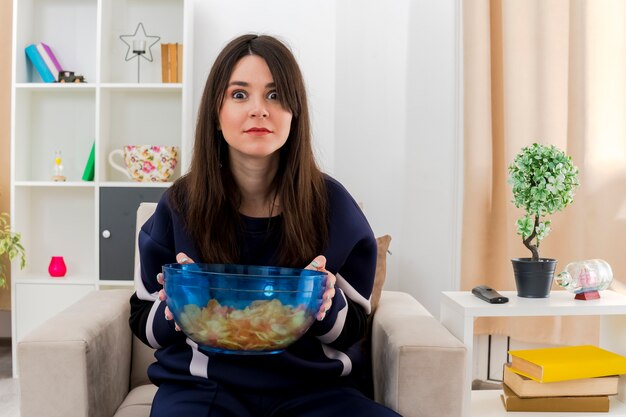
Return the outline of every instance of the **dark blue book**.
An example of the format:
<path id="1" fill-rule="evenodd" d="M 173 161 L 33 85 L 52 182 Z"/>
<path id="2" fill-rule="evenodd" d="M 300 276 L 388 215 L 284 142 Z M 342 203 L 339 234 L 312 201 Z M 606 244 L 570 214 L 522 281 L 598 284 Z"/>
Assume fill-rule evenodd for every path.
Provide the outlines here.
<path id="1" fill-rule="evenodd" d="M 48 83 L 52 83 L 56 82 L 56 80 L 48 68 L 45 62 L 39 53 L 35 44 L 30 44 L 25 50 L 27 56 L 41 78 L 44 82 Z"/>

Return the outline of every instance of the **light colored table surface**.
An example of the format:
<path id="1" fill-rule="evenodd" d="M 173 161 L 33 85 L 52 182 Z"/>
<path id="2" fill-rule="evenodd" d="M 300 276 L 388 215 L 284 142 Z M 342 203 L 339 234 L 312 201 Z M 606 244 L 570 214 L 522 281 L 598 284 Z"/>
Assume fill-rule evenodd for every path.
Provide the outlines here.
<path id="1" fill-rule="evenodd" d="M 615 291 L 601 291 L 601 298 L 594 300 L 574 300 L 574 294 L 567 291 L 552 291 L 549 298 L 526 298 L 518 297 L 515 291 L 500 291 L 502 295 L 509 298 L 509 302 L 504 304 L 490 304 L 478 298 L 467 291 L 447 291 L 442 293 L 442 303 L 457 311 L 462 311 L 465 317 L 498 317 L 531 316 L 572 315 L 599 315 L 626 314 L 626 295 Z"/>

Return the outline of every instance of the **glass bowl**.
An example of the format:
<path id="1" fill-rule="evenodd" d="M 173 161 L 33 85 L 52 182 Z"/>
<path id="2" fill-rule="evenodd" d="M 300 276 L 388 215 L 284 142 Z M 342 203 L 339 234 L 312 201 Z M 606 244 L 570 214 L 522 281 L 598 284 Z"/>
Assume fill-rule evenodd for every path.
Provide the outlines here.
<path id="1" fill-rule="evenodd" d="M 279 353 L 301 337 L 313 323 L 322 304 L 326 281 L 326 273 L 312 270 L 264 266 L 254 266 L 227 264 L 167 264 L 162 267 L 168 306 L 181 330 L 202 349 L 212 352 L 242 354 L 264 354 Z"/>

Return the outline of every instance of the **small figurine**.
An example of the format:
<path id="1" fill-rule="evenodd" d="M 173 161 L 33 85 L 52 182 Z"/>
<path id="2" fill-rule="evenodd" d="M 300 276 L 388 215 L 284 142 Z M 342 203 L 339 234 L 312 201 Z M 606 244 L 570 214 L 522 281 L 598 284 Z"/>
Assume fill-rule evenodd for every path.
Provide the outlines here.
<path id="1" fill-rule="evenodd" d="M 66 177 L 62 175 L 63 173 L 63 168 L 62 161 L 61 152 L 62 151 L 59 150 L 55 151 L 54 168 L 54 176 L 52 177 L 53 181 L 58 182 L 66 181 Z"/>
<path id="2" fill-rule="evenodd" d="M 60 72 L 59 73 L 58 82 L 61 83 L 67 83 L 71 82 L 76 83 L 84 83 L 86 82 L 83 75 L 74 75 L 74 71 L 62 71 Z"/>

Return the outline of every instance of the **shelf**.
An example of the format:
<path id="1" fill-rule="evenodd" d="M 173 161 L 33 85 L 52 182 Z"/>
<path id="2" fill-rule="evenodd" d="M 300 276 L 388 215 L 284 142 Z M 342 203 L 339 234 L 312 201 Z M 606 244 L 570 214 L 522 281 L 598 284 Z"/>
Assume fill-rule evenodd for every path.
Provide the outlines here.
<path id="1" fill-rule="evenodd" d="M 101 280 L 97 282 L 100 287 L 133 287 L 134 285 L 134 281 L 132 280 Z"/>
<path id="2" fill-rule="evenodd" d="M 98 160 L 102 162 L 96 165 L 97 177 L 104 182 L 125 182 L 132 183 L 123 174 L 112 168 L 108 160 L 109 155 L 116 149 L 122 149 L 127 145 L 165 145 L 178 147 L 178 163 L 171 179 L 177 179 L 180 175 L 180 168 L 182 125 L 182 93 L 180 89 L 165 88 L 151 89 L 135 88 L 103 89 L 101 95 L 99 131 L 100 131 L 100 143 Z M 116 161 L 121 164 L 121 158 L 117 157 Z"/>
<path id="3" fill-rule="evenodd" d="M 608 413 L 583 413 L 561 412 L 548 412 L 544 413 L 538 412 L 508 412 L 505 410 L 500 397 L 501 390 L 485 390 L 483 391 L 472 391 L 471 412 L 470 417 L 508 417 L 512 416 L 517 417 L 569 417 L 573 416 L 582 417 L 608 416 L 613 417 L 617 416 L 622 417 L 626 417 L 626 404 L 620 401 L 614 396 L 610 397 L 610 408 Z"/>
<path id="4" fill-rule="evenodd" d="M 24 270 L 14 269 L 13 276 L 17 282 L 23 278 L 48 277 L 48 266 L 52 256 L 64 256 L 69 276 L 90 277 L 91 284 L 97 275 L 95 254 L 96 222 L 94 217 L 96 193 L 94 188 L 80 187 L 44 186 L 46 187 L 15 187 L 13 198 L 19 214 L 12 217 L 14 229 L 21 233 L 27 256 L 27 264 Z"/>
<path id="5" fill-rule="evenodd" d="M 141 182 L 119 181 L 111 181 L 109 182 L 103 182 L 98 185 L 102 188 L 112 187 L 116 188 L 120 187 L 139 188 L 167 188 L 173 184 L 172 182 Z"/>
<path id="6" fill-rule="evenodd" d="M 106 83 L 100 85 L 102 89 L 120 90 L 133 91 L 139 90 L 140 91 L 159 92 L 164 90 L 169 91 L 173 90 L 182 92 L 182 83 L 148 83 L 144 84 L 130 83 Z"/>
<path id="7" fill-rule="evenodd" d="M 134 34 L 138 23 L 142 23 L 147 35 L 160 37 L 160 41 L 151 48 L 152 62 L 142 59 L 140 71 L 142 82 L 157 83 L 161 81 L 161 56 L 160 43 L 183 43 L 183 0 L 153 0 L 149 1 L 141 0 L 107 0 L 102 3 L 102 32 L 107 35 L 102 37 L 101 82 L 124 83 L 137 83 L 137 58 L 127 62 L 125 59 L 128 48 L 120 39 L 120 35 Z"/>
<path id="8" fill-rule="evenodd" d="M 17 181 L 14 183 L 16 187 L 49 187 L 72 188 L 74 187 L 79 188 L 94 188 L 94 182 L 92 181 L 87 182 L 69 181 L 62 182 L 48 181 Z"/>
<path id="9" fill-rule="evenodd" d="M 94 84 L 86 83 L 17 83 L 14 87 L 18 90 L 24 90 L 47 91 L 52 91 L 56 92 L 65 90 L 69 91 L 76 90 L 94 90 L 95 92 L 96 87 Z"/>
<path id="10" fill-rule="evenodd" d="M 87 82 L 94 81 L 96 77 L 96 66 L 97 20 L 98 0 L 19 0 L 16 12 L 15 42 L 16 54 L 15 60 L 16 66 L 16 83 L 25 83 L 42 81 L 27 59 L 24 50 L 29 44 L 43 42 L 49 45 L 64 70 L 74 71 L 76 75 L 83 75 Z"/>
<path id="11" fill-rule="evenodd" d="M 14 138 L 15 159 L 13 163 L 16 181 L 23 182 L 33 181 L 40 182 L 50 181 L 53 175 L 55 151 L 62 151 L 63 175 L 71 182 L 80 181 L 96 134 L 95 110 L 96 104 L 96 89 L 75 88 L 35 89 L 16 89 L 14 123 Z"/>
<path id="12" fill-rule="evenodd" d="M 48 275 L 32 274 L 28 274 L 26 275 L 15 279 L 15 283 L 18 285 L 25 284 L 33 284 L 58 285 L 87 285 L 94 286 L 96 283 L 96 276 L 78 275 L 67 275 L 64 277 L 55 278 Z"/>
<path id="13" fill-rule="evenodd" d="M 134 90 L 158 92 L 163 90 L 172 91 L 182 91 L 182 83 L 147 83 L 143 84 L 131 83 L 104 83 L 100 84 L 90 83 L 40 83 L 35 82 L 31 83 L 17 83 L 14 87 L 18 90 L 52 91 L 56 92 L 65 90 L 69 91 L 74 90 L 94 90 L 98 87 L 104 89 L 133 91 Z"/>
<path id="14" fill-rule="evenodd" d="M 108 159 L 111 152 L 127 145 L 162 145 L 178 147 L 177 166 L 169 181 L 181 176 L 181 159 L 188 159 L 193 139 L 192 94 L 183 90 L 192 85 L 191 64 L 184 72 L 189 75 L 186 83 L 162 83 L 161 43 L 179 43 L 192 49 L 191 8 L 184 0 L 13 0 L 14 20 L 11 123 L 11 217 L 13 230 L 20 233 L 28 257 L 25 269 L 13 268 L 12 283 L 15 296 L 12 305 L 12 325 L 13 355 L 17 354 L 17 344 L 24 335 L 50 317 L 96 288 L 133 288 L 133 280 L 116 281 L 115 278 L 132 278 L 134 269 L 136 211 L 140 202 L 157 201 L 173 182 L 134 182 L 110 166 Z M 44 83 L 25 53 L 26 46 L 40 42 L 49 46 L 63 69 L 85 77 L 85 83 Z M 160 40 L 151 47 L 152 62 L 140 58 L 140 83 L 137 76 L 138 60 L 125 61 L 127 48 L 120 36 L 134 33 L 140 21 L 148 35 L 160 36 Z M 67 267 L 67 276 L 60 278 L 49 277 L 48 266 L 52 256 L 63 256 Z M 95 173 L 93 181 L 82 181 L 83 172 L 95 144 Z M 56 151 L 61 151 L 64 182 L 53 182 Z M 111 233 L 108 239 L 102 237 L 103 227 Z"/>

